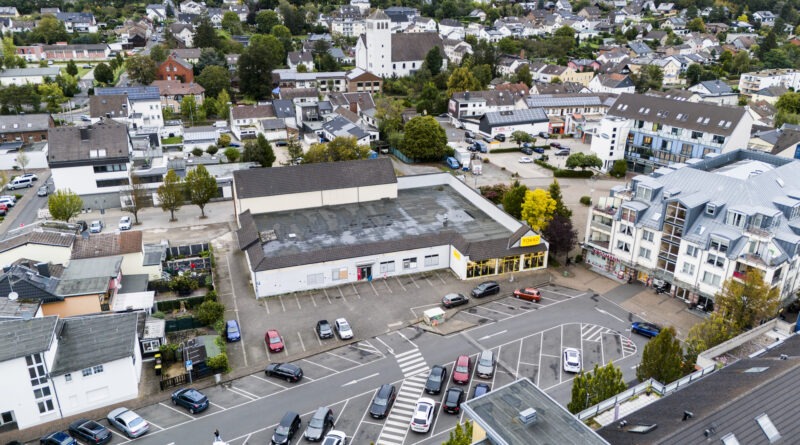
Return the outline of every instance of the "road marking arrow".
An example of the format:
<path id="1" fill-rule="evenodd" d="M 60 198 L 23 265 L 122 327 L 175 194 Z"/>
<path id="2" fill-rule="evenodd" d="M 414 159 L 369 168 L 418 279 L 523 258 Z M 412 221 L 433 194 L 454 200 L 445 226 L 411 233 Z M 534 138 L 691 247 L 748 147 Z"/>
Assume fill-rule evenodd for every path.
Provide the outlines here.
<path id="1" fill-rule="evenodd" d="M 594 308 L 599 312 L 603 314 L 611 317 L 621 322 L 622 323 L 626 323 L 625 321 L 615 316 L 604 310 L 597 307 Z"/>
<path id="2" fill-rule="evenodd" d="M 343 384 L 342 387 L 347 386 L 355 384 L 359 382 L 379 375 L 379 373 L 375 373 L 368 376 L 363 377 L 359 379 L 355 379 Z"/>
<path id="3" fill-rule="evenodd" d="M 507 330 L 503 330 L 495 333 L 486 335 L 478 339 L 480 341 L 485 340 L 498 335 L 501 335 L 507 332 Z"/>

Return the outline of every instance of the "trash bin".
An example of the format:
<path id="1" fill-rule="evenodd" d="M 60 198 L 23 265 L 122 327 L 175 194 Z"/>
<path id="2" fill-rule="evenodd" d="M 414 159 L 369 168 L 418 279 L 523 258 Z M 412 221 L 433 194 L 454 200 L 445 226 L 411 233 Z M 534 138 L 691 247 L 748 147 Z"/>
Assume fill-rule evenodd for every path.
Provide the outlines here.
<path id="1" fill-rule="evenodd" d="M 215 385 L 216 384 L 220 384 L 221 382 L 221 374 L 217 373 L 218 374 L 214 374 Z"/>

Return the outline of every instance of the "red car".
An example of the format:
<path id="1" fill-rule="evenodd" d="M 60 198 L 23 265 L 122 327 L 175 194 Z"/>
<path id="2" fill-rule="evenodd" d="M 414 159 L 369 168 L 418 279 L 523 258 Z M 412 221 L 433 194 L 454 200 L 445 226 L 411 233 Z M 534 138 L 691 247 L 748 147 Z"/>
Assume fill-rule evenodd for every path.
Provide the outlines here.
<path id="1" fill-rule="evenodd" d="M 456 361 L 452 375 L 454 382 L 458 384 L 465 384 L 469 382 L 471 365 L 470 357 L 466 355 L 460 355 Z"/>
<path id="2" fill-rule="evenodd" d="M 514 296 L 517 298 L 529 301 L 540 302 L 541 298 L 541 294 L 539 290 L 535 288 L 521 288 L 523 289 L 518 289 L 514 291 Z"/>
<path id="3" fill-rule="evenodd" d="M 279 334 L 277 330 L 267 330 L 265 337 L 265 342 L 267 343 L 268 347 L 271 352 L 281 352 L 284 348 L 284 344 L 282 338 Z"/>

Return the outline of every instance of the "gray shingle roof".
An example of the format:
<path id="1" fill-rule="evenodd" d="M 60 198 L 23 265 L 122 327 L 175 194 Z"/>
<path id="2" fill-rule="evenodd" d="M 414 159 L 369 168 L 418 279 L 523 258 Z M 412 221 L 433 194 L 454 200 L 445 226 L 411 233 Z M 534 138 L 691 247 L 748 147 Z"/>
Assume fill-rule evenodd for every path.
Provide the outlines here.
<path id="1" fill-rule="evenodd" d="M 82 295 L 107 292 L 110 279 L 118 276 L 121 268 L 122 256 L 111 256 L 113 257 L 73 259 L 62 275 L 61 281 L 57 287 L 57 295 L 66 296 Z"/>
<path id="2" fill-rule="evenodd" d="M 0 77 L 5 78 L 39 76 L 50 77 L 55 78 L 60 73 L 61 69 L 58 67 L 35 67 L 31 68 L 14 68 L 6 69 L 0 72 Z"/>
<path id="3" fill-rule="evenodd" d="M 50 123 L 51 119 L 50 114 L 28 114 L 24 115 L 10 115 L 0 116 L 0 132 L 19 131 L 42 131 L 51 127 Z M 17 124 L 17 128 L 13 127 Z"/>
<path id="4" fill-rule="evenodd" d="M 274 117 L 275 113 L 271 104 L 265 105 L 243 106 L 238 106 L 231 108 L 231 120 L 242 119 L 259 119 L 271 117 Z"/>
<path id="5" fill-rule="evenodd" d="M 58 338 L 58 347 L 51 374 L 60 375 L 111 362 L 118 359 L 133 356 L 137 346 L 137 312 L 132 312 L 109 315 L 96 315 L 63 319 L 59 321 L 60 334 Z"/>
<path id="6" fill-rule="evenodd" d="M 444 50 L 441 36 L 437 33 L 427 33 L 411 33 L 407 34 L 399 33 L 395 33 L 391 35 L 392 41 L 392 51 L 391 58 L 392 62 L 419 61 L 424 60 L 428 52 L 435 46 L 439 48 L 443 58 L 444 56 Z"/>
<path id="7" fill-rule="evenodd" d="M 393 184 L 397 182 L 391 161 L 387 158 L 341 162 L 306 164 L 272 169 L 267 168 L 240 170 L 234 172 L 234 180 L 237 198 L 241 199 L 316 191 L 368 186 L 386 184 Z"/>
<path id="8" fill-rule="evenodd" d="M 507 125 L 522 124 L 538 122 L 547 122 L 548 120 L 547 116 L 542 108 L 533 108 L 531 109 L 512 110 L 504 111 L 490 112 L 481 117 L 481 121 L 486 120 L 489 125 Z"/>
<path id="9" fill-rule="evenodd" d="M 117 94 L 115 95 L 94 95 L 90 96 L 90 116 L 94 118 L 101 118 L 107 116 L 111 118 L 124 118 L 128 116 L 129 112 L 127 95 L 121 94 Z"/>
<path id="10" fill-rule="evenodd" d="M 714 95 L 727 94 L 732 93 L 732 88 L 727 84 L 718 80 L 702 81 L 701 85 L 709 91 L 709 94 Z"/>
<path id="11" fill-rule="evenodd" d="M 62 164 L 81 164 L 103 159 L 96 157 L 90 157 L 90 151 L 104 149 L 106 153 L 105 160 L 129 159 L 128 138 L 127 126 L 109 119 L 85 128 L 73 127 L 62 127 L 50 128 L 48 132 L 49 149 L 48 154 L 48 162 L 51 167 Z"/>
<path id="12" fill-rule="evenodd" d="M 56 326 L 58 319 L 57 315 L 48 317 L 34 318 L 27 320 L 18 319 L 5 321 L 0 321 L 0 362 L 4 362 L 12 359 L 23 357 L 48 350 L 50 348 Z"/>
<path id="13" fill-rule="evenodd" d="M 87 238 L 78 237 L 73 245 L 71 259 L 93 258 L 136 253 L 142 251 L 142 232 L 139 230 L 130 230 L 117 233 L 108 233 L 92 234 Z"/>

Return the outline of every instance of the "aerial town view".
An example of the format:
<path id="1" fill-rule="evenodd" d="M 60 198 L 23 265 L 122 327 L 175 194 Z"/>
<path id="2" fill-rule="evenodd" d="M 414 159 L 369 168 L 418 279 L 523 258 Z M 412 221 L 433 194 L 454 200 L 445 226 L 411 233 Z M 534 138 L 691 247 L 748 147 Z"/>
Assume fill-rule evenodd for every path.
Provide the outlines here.
<path id="1" fill-rule="evenodd" d="M 300 445 L 496 445 L 791 444 L 800 433 L 800 399 L 790 390 L 800 379 L 800 35 L 800 0 L 335 0 L 169 0 L 152 4 L 130 0 L 0 0 L 0 445 Z"/>

